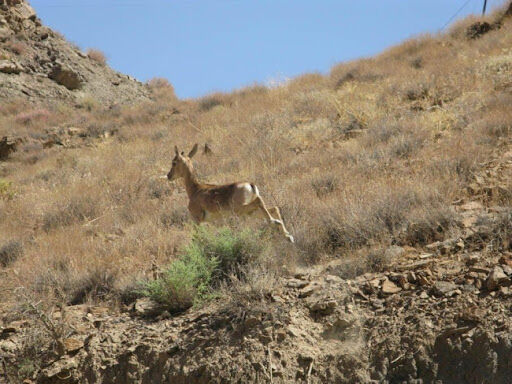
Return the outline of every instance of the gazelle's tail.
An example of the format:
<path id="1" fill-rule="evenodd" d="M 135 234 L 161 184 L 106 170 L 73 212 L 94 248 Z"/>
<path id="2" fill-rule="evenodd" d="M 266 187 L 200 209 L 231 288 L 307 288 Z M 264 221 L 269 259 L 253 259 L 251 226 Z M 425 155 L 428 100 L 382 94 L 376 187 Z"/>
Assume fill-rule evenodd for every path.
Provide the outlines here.
<path id="1" fill-rule="evenodd" d="M 250 183 L 250 185 L 252 189 L 256 196 L 260 196 L 259 193 L 259 191 L 256 185 L 252 183 Z"/>

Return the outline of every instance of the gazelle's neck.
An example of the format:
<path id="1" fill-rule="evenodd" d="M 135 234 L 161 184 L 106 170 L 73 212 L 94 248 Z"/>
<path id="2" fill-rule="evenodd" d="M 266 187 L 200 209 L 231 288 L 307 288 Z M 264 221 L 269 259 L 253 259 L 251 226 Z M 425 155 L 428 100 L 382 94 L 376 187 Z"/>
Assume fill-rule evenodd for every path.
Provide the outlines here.
<path id="1" fill-rule="evenodd" d="M 187 167 L 186 170 L 184 177 L 186 191 L 189 198 L 191 198 L 197 191 L 199 187 L 199 183 L 195 175 L 194 169 L 191 167 Z"/>

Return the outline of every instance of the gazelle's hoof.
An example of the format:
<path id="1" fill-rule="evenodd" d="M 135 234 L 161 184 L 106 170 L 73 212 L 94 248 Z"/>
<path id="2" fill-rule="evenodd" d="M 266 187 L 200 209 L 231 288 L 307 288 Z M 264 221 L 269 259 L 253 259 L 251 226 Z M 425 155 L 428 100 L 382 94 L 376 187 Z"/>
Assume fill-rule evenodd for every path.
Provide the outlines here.
<path id="1" fill-rule="evenodd" d="M 292 235 L 288 234 L 287 233 L 286 237 L 291 243 L 295 243 L 294 238 Z"/>

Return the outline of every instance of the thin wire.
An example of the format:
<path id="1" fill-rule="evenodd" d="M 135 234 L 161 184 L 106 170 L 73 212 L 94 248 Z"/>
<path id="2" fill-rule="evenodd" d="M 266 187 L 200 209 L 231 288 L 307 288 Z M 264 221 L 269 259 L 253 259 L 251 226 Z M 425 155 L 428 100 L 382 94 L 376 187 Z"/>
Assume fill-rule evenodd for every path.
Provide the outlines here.
<path id="1" fill-rule="evenodd" d="M 464 4 L 457 10 L 443 26 L 440 30 L 444 30 L 449 23 L 467 6 L 472 0 L 466 0 Z"/>

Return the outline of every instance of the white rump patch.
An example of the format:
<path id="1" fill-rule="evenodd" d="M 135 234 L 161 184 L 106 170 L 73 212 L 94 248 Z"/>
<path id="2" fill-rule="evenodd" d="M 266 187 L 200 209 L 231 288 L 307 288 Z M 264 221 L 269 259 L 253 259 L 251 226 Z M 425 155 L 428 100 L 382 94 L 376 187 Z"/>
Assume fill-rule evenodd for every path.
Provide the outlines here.
<path id="1" fill-rule="evenodd" d="M 244 183 L 241 185 L 243 192 L 243 205 L 246 205 L 251 203 L 258 195 L 259 197 L 259 192 L 256 186 L 254 187 L 254 191 L 250 183 Z"/>

